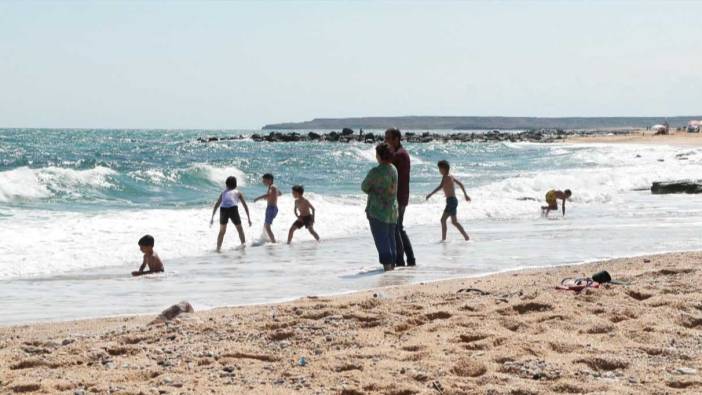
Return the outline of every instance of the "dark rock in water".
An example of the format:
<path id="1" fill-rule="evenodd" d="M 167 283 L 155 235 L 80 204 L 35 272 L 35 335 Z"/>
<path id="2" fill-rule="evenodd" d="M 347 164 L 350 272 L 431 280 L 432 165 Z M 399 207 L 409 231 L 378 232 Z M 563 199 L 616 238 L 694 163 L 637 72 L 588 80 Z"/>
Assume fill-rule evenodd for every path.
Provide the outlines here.
<path id="1" fill-rule="evenodd" d="M 184 313 L 193 313 L 194 309 L 190 303 L 186 301 L 183 301 L 166 309 L 149 324 L 153 324 L 164 323 L 171 320 Z"/>
<path id="2" fill-rule="evenodd" d="M 651 189 L 652 194 L 663 194 L 684 193 L 693 194 L 702 193 L 702 180 L 679 180 L 681 181 L 659 182 L 653 182 Z"/>
<path id="3" fill-rule="evenodd" d="M 529 130 L 521 132 L 502 132 L 498 130 L 489 130 L 482 133 L 469 133 L 459 130 L 449 133 L 433 133 L 428 131 L 420 133 L 416 132 L 408 132 L 403 136 L 408 143 L 451 142 L 467 143 L 471 142 L 478 143 L 525 142 L 552 143 L 571 135 L 584 136 L 596 135 L 605 133 L 605 131 L 579 131 L 573 130 L 565 131 L 558 129 L 542 129 L 538 130 Z M 351 128 L 344 128 L 341 132 L 333 131 L 322 133 L 311 131 L 305 134 L 291 131 L 270 131 L 268 135 L 252 134 L 251 139 L 257 142 L 290 142 L 304 141 L 351 142 L 361 142 L 370 143 L 383 142 L 384 134 L 377 135 L 361 130 L 356 135 Z M 221 137 L 198 137 L 197 141 L 203 143 L 243 139 L 242 136 L 225 136 Z M 683 160 L 687 158 L 688 154 L 678 154 L 677 159 Z M 618 132 L 606 131 L 609 134 L 617 134 Z"/>

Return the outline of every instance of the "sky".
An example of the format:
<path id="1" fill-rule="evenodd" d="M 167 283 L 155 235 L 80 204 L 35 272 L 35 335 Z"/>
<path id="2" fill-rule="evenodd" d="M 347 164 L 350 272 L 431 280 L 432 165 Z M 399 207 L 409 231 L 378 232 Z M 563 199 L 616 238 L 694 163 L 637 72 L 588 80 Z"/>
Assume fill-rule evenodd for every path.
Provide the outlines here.
<path id="1" fill-rule="evenodd" d="M 0 1 L 0 127 L 260 129 L 264 124 L 327 117 L 425 115 L 488 116 L 652 116 L 697 115 L 702 114 L 702 2 L 581 1 L 447 2 L 351 2 L 99 1 L 4 1 Z"/>

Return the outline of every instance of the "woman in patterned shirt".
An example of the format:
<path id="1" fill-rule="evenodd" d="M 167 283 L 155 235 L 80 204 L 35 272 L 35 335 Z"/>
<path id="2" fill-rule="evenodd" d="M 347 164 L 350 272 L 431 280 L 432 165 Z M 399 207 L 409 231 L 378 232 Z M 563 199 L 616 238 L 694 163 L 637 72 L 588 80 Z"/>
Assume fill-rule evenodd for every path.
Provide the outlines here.
<path id="1" fill-rule="evenodd" d="M 398 218 L 398 207 L 397 198 L 398 176 L 397 170 L 392 164 L 393 154 L 388 144 L 383 143 L 376 146 L 376 158 L 380 165 L 370 170 L 363 182 L 361 188 L 368 196 L 366 212 L 379 257 L 379 260 L 385 271 L 393 270 L 396 260 L 395 229 Z"/>

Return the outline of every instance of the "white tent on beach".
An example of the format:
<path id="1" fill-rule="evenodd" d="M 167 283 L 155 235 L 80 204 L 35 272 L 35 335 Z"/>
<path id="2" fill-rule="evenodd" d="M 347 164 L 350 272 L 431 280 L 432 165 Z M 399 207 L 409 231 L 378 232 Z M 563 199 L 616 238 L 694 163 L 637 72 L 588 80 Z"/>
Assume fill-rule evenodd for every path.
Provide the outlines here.
<path id="1" fill-rule="evenodd" d="M 664 124 L 658 124 L 654 125 L 651 127 L 655 132 L 657 134 L 668 134 L 669 129 L 669 125 L 666 123 Z"/>

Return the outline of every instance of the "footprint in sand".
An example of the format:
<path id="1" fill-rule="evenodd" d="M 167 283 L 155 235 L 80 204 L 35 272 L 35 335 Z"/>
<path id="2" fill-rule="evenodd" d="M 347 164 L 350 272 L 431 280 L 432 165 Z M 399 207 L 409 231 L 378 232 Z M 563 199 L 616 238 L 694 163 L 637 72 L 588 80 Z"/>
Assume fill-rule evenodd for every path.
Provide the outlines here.
<path id="1" fill-rule="evenodd" d="M 636 290 L 627 290 L 626 293 L 629 296 L 635 299 L 635 300 L 642 301 L 650 298 L 654 295 L 653 294 L 635 291 Z"/>
<path id="2" fill-rule="evenodd" d="M 41 389 L 41 385 L 40 384 L 32 383 L 19 383 L 21 384 L 16 384 L 11 387 L 12 391 L 16 393 L 23 393 L 39 391 Z"/>
<path id="3" fill-rule="evenodd" d="M 44 360 L 34 359 L 26 359 L 28 360 L 23 360 L 15 364 L 10 366 L 10 370 L 16 370 L 29 369 L 39 367 L 43 367 L 56 368 L 59 366 L 56 364 L 51 364 Z"/>
<path id="4" fill-rule="evenodd" d="M 463 334 L 459 336 L 461 342 L 465 343 L 469 343 L 482 340 L 487 338 L 491 335 L 477 333 L 475 334 Z"/>
<path id="5" fill-rule="evenodd" d="M 513 332 L 516 332 L 527 327 L 523 322 L 517 320 L 506 318 L 501 320 L 500 319 L 500 324 L 505 328 Z"/>
<path id="6" fill-rule="evenodd" d="M 687 314 L 682 314 L 678 322 L 680 325 L 686 328 L 693 329 L 700 327 L 702 327 L 702 317 L 699 317 Z"/>
<path id="7" fill-rule="evenodd" d="M 520 314 L 526 314 L 536 312 L 541 312 L 553 310 L 553 306 L 549 304 L 544 303 L 530 302 L 527 303 L 523 303 L 514 305 L 513 304 L 512 309 Z"/>
<path id="8" fill-rule="evenodd" d="M 594 370 L 601 371 L 609 371 L 619 369 L 624 369 L 629 366 L 629 362 L 623 360 L 610 357 L 589 357 L 576 360 L 575 362 L 584 364 Z"/>
<path id="9" fill-rule="evenodd" d="M 449 313 L 444 311 L 438 311 L 436 312 L 428 313 L 424 315 L 429 321 L 432 321 L 440 319 L 447 319 L 452 317 L 453 316 Z"/>
<path id="10" fill-rule="evenodd" d="M 349 363 L 345 363 L 334 368 L 333 370 L 338 373 L 343 372 L 351 371 L 353 370 L 357 370 L 362 371 L 363 367 L 360 365 L 353 364 Z"/>
<path id="11" fill-rule="evenodd" d="M 461 359 L 452 367 L 451 372 L 456 375 L 462 377 L 476 377 L 481 376 L 487 372 L 487 368 L 483 363 L 473 360 L 465 359 Z"/>
<path id="12" fill-rule="evenodd" d="M 408 345 L 402 347 L 402 350 L 410 352 L 415 352 L 422 351 L 426 349 L 426 346 L 422 345 Z"/>
<path id="13" fill-rule="evenodd" d="M 290 331 L 276 331 L 268 336 L 269 339 L 273 341 L 280 341 L 288 339 L 294 337 L 294 332 Z"/>

